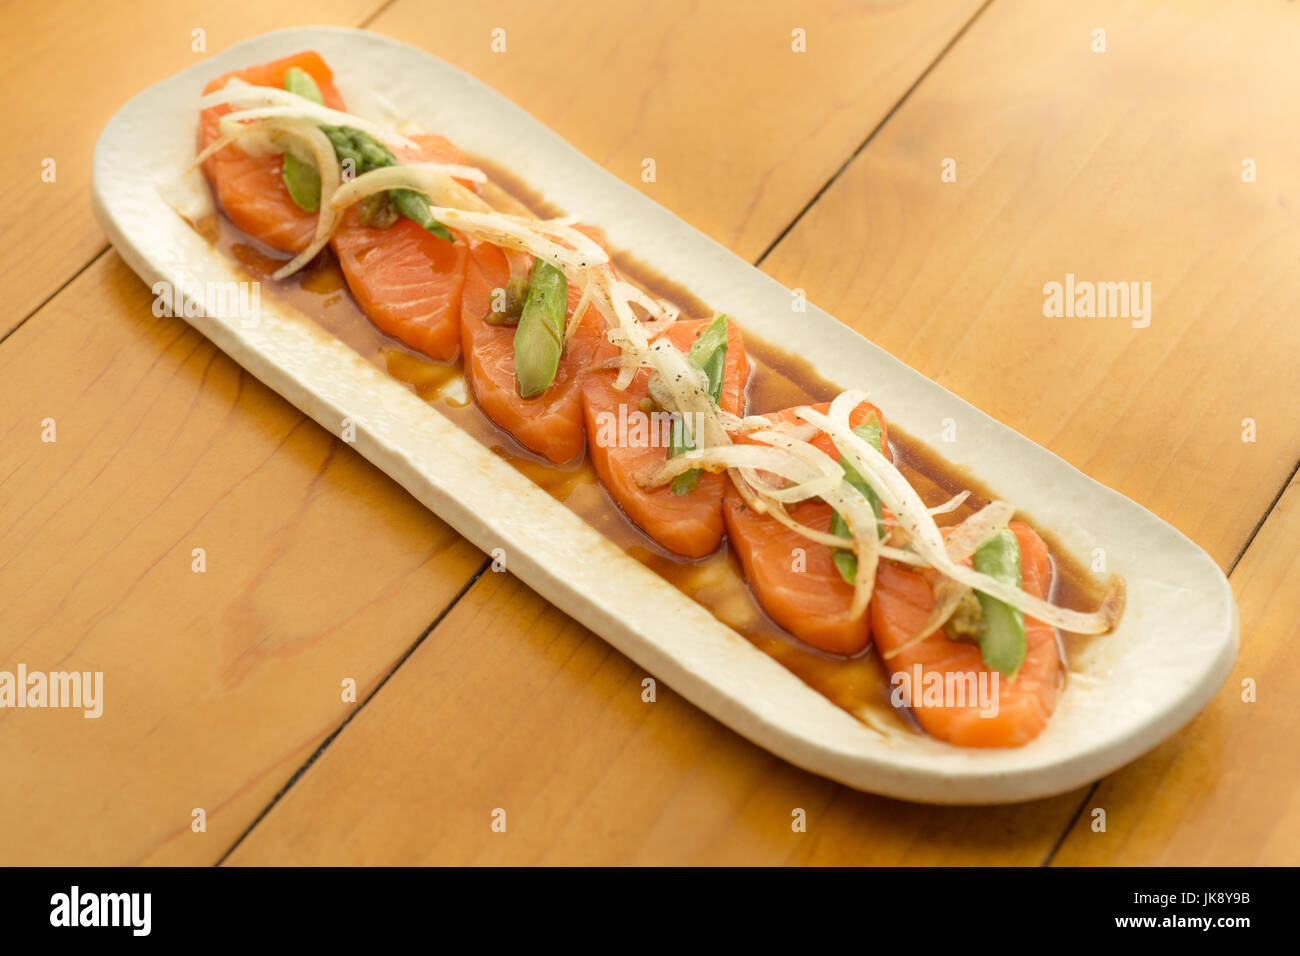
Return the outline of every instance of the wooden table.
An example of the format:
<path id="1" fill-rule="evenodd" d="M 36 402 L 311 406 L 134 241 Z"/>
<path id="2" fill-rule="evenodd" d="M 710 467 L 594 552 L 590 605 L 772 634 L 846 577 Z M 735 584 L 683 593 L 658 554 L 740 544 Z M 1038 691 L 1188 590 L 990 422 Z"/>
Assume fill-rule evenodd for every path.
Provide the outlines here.
<path id="1" fill-rule="evenodd" d="M 68 711 L 0 710 L 0 863 L 1294 863 L 1300 860 L 1300 664 L 1297 629 L 1300 425 L 1295 398 L 1300 341 L 1297 5 L 1280 2 L 1034 2 L 1030 0 L 784 3 L 626 3 L 597 18 L 570 4 L 326 0 L 313 5 L 316 21 L 362 26 L 427 48 L 505 93 L 600 163 L 923 372 L 1184 530 L 1229 572 L 1240 606 L 1243 652 L 1226 686 L 1188 729 L 1098 785 L 1030 804 L 988 809 L 934 809 L 864 795 L 794 769 L 733 734 L 662 686 L 655 704 L 641 702 L 642 670 L 506 574 L 485 573 L 485 557 L 353 452 L 244 372 L 179 319 L 153 317 L 151 294 L 106 244 L 90 213 L 90 149 L 108 116 L 135 92 L 208 54 L 191 49 L 199 28 L 208 52 L 295 21 L 296 3 L 46 2 L 0 9 L 0 65 L 10 146 L 0 153 L 0 434 L 0 668 L 104 670 L 107 701 L 99 721 Z M 1069 274 L 1097 281 L 1150 281 L 1152 323 L 1043 317 L 1043 285 Z M 656 158 L 657 182 L 641 183 L 642 158 Z M 807 811 L 807 833 L 791 832 L 792 809 Z M 494 27 L 506 29 L 507 53 L 491 51 Z M 206 573 L 191 572 L 193 548 L 205 549 Z M 507 832 L 492 831 L 493 809 L 507 810 Z M 357 681 L 358 702 L 341 700 L 344 679 Z M 1106 832 L 1093 832 L 1094 808 L 1107 810 Z"/>

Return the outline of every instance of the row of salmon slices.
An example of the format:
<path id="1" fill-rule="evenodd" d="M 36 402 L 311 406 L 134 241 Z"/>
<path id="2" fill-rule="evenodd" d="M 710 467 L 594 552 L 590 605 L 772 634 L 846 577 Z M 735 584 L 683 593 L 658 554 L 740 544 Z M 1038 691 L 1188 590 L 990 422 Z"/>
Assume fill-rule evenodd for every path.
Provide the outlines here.
<path id="1" fill-rule="evenodd" d="M 650 370 L 641 368 L 626 389 L 615 388 L 617 347 L 604 337 L 604 319 L 592 308 L 568 335 L 554 382 L 540 397 L 522 399 L 516 386 L 512 327 L 489 322 L 494 296 L 514 276 L 526 275 L 533 257 L 459 235 L 449 243 L 404 218 L 384 230 L 362 224 L 354 208 L 347 211 L 329 244 L 362 311 L 381 331 L 434 360 L 448 363 L 462 356 L 466 380 L 481 411 L 525 447 L 558 466 L 588 454 L 601 483 L 628 518 L 665 549 L 685 559 L 699 559 L 716 551 L 726 536 L 757 599 L 773 620 L 796 638 L 830 655 L 856 656 L 874 643 L 892 673 L 927 678 L 988 673 L 977 645 L 950 640 L 939 630 L 919 642 L 909 639 L 923 625 L 934 602 L 932 574 L 882 562 L 868 613 L 850 616 L 854 588 L 843 580 L 828 549 L 749 507 L 726 475 L 704 471 L 693 491 L 679 495 L 666 485 L 646 489 L 636 478 L 668 457 L 663 442 L 600 441 L 602 422 L 627 420 L 648 408 Z M 910 709 L 922 728 L 939 739 L 963 746 L 1017 746 L 1038 735 L 1055 706 L 1061 666 L 1054 630 L 1043 623 L 1026 619 L 1027 656 L 1014 681 L 1000 686 L 996 716 L 981 715 L 978 703 L 927 702 L 915 694 Z M 275 250 L 297 254 L 312 241 L 317 217 L 294 204 L 281 177 L 281 157 L 249 155 L 229 146 L 205 160 L 204 171 L 226 216 L 240 230 Z M 252 84 L 283 88 L 286 71 L 295 66 L 314 78 L 327 107 L 345 109 L 329 68 L 316 53 L 306 52 L 220 77 L 204 89 L 211 93 L 233 76 Z M 729 321 L 720 407 L 742 416 L 750 368 L 739 328 Z M 1047 546 L 1029 527 L 1011 523 L 1021 548 L 1024 590 L 1046 598 L 1051 576 Z M 460 164 L 461 152 L 441 135 L 412 136 L 419 149 L 399 153 L 399 160 Z M 794 520 L 824 532 L 831 526 L 832 508 L 819 500 L 807 500 L 790 509 Z M 686 352 L 711 320 L 675 321 L 664 333 L 676 348 Z M 229 106 L 204 109 L 199 126 L 199 149 L 218 137 L 218 120 Z M 874 412 L 882 427 L 882 451 L 889 456 L 886 418 L 880 410 L 863 402 L 850 417 L 854 426 Z M 571 283 L 567 310 L 571 318 L 582 294 Z M 766 416 L 774 421 L 794 422 L 793 408 Z M 829 436 L 822 434 L 815 441 L 827 454 L 836 455 Z M 583 227 L 597 241 L 605 245 L 600 231 Z"/>

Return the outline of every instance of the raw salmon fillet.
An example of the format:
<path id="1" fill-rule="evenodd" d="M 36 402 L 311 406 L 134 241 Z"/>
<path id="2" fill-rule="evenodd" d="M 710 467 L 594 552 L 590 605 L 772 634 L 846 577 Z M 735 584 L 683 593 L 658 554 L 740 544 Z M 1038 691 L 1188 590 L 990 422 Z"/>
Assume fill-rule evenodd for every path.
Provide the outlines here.
<path id="1" fill-rule="evenodd" d="M 615 389 L 616 370 L 594 369 L 585 377 L 582 388 L 589 454 L 600 480 L 618 505 L 644 531 L 670 552 L 689 558 L 705 557 L 717 548 L 723 535 L 722 497 L 726 479 L 722 473 L 701 473 L 696 489 L 685 495 L 675 495 L 668 484 L 654 489 L 643 488 L 634 476 L 667 460 L 667 447 L 662 443 L 643 443 L 636 447 L 601 440 L 601 415 L 613 416 L 605 422 L 642 413 L 639 405 L 648 395 L 649 369 L 641 369 L 625 391 Z M 723 409 L 741 415 L 750 368 L 739 327 L 729 320 L 727 350 L 720 404 Z M 713 319 L 675 322 L 666 333 L 676 347 L 685 353 Z"/>
<path id="2" fill-rule="evenodd" d="M 567 339 L 553 384 L 540 395 L 530 398 L 520 397 L 515 376 L 514 327 L 488 324 L 493 290 L 504 288 L 511 274 L 512 260 L 516 274 L 526 277 L 533 261 L 530 255 L 506 252 L 487 242 L 473 242 L 471 248 L 460 312 L 460 332 L 466 378 L 477 402 L 486 415 L 528 449 L 559 465 L 580 457 L 585 443 L 581 384 L 603 340 L 605 321 L 593 307 L 587 309 L 579 325 Z M 581 297 L 581 289 L 569 283 L 567 315 L 571 317 Z M 604 236 L 597 228 L 579 227 L 604 247 Z"/>
<path id="3" fill-rule="evenodd" d="M 1023 745 L 1040 734 L 1054 710 L 1061 682 L 1061 661 L 1055 633 L 1051 626 L 1025 615 L 1027 655 L 1014 680 L 998 674 L 997 714 L 981 717 L 980 706 L 968 702 L 965 706 L 927 706 L 914 700 L 920 690 L 914 689 L 912 712 L 921 727 L 936 738 L 965 747 L 1011 747 Z M 901 645 L 923 625 L 935 601 L 928 573 L 909 570 L 882 562 L 871 606 L 872 627 L 876 644 L 882 655 Z M 984 666 L 980 649 L 974 643 L 950 640 L 941 629 L 886 662 L 891 674 L 915 675 L 915 665 L 920 665 L 922 675 L 963 674 L 977 678 L 982 673 L 993 676 Z M 1011 522 L 1008 527 L 1015 534 L 1020 547 L 1024 590 L 1041 598 L 1047 598 L 1052 580 L 1048 547 L 1034 531 L 1021 522 Z"/>
<path id="4" fill-rule="evenodd" d="M 828 653 L 854 655 L 864 650 L 871 641 L 870 612 L 849 617 L 854 588 L 845 582 L 833 562 L 831 548 L 812 541 L 766 514 L 760 514 L 748 507 L 731 481 L 727 478 L 723 509 L 729 540 L 740 561 L 747 580 L 761 606 L 775 622 L 802 641 Z M 794 520 L 824 532 L 829 530 L 834 509 L 821 500 L 806 500 L 789 507 Z M 857 427 L 874 411 L 881 424 L 883 452 L 889 457 L 887 422 L 876 406 L 864 402 L 850 413 L 850 425 Z M 840 456 L 829 436 L 819 432 L 812 444 L 835 459 Z M 793 408 L 765 415 L 774 422 L 800 423 Z M 831 404 L 812 405 L 814 409 L 826 414 Z M 750 441 L 741 434 L 737 442 Z"/>
<path id="5" fill-rule="evenodd" d="M 309 245 L 316 231 L 317 213 L 304 210 L 293 202 L 282 179 L 283 158 L 279 155 L 251 156 L 244 153 L 236 142 L 220 150 L 204 162 L 203 168 L 223 212 L 238 229 L 278 251 L 297 253 Z M 332 73 L 317 53 L 307 51 L 264 64 L 226 74 L 208 83 L 204 94 L 220 89 L 232 76 L 254 85 L 283 89 L 285 74 L 289 68 L 296 66 L 308 73 L 316 83 L 327 106 L 342 110 L 345 104 L 332 81 Z M 232 109 L 224 105 L 203 110 L 200 114 L 198 148 L 202 149 L 219 137 L 218 120 Z"/>
<path id="6" fill-rule="evenodd" d="M 403 216 L 385 230 L 361 224 L 355 205 L 347 210 L 330 242 L 351 291 L 362 311 L 380 330 L 413 349 L 439 361 L 454 361 L 460 350 L 461 299 L 470 249 L 464 237 L 457 235 L 455 243 L 439 238 Z M 444 137 L 429 134 L 409 137 L 419 145 L 419 150 L 398 150 L 397 157 L 404 162 L 462 163 L 462 153 Z"/>

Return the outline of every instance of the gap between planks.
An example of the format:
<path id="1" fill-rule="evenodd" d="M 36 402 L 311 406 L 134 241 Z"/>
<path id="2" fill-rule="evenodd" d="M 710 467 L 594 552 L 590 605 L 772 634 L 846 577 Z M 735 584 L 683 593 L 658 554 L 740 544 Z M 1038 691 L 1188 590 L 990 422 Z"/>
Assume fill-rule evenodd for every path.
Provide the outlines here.
<path id="1" fill-rule="evenodd" d="M 472 576 L 401 655 L 381 678 L 372 690 L 322 741 L 301 766 L 297 768 L 285 783 L 213 865 L 220 867 L 316 761 L 343 730 L 377 695 L 387 682 L 477 582 L 492 564 L 492 558 L 486 558 Z"/>
<path id="2" fill-rule="evenodd" d="M 1287 490 L 1295 481 L 1300 468 L 1300 461 L 1298 461 L 1282 484 L 1278 491 L 1257 522 L 1241 548 L 1225 572 L 1230 582 L 1233 574 L 1264 525 L 1274 512 Z M 1041 868 L 1049 866 L 1101 784 L 1106 778 L 1102 778 L 1091 784 L 1075 812 L 1070 818 L 1065 828 L 1039 865 Z M 1125 768 L 1120 768 L 1112 773 L 1121 773 Z"/>
<path id="3" fill-rule="evenodd" d="M 87 261 L 4 334 L 0 334 L 0 346 L 30 319 L 40 312 L 111 249 L 111 245 L 105 244 L 96 251 Z"/>
<path id="4" fill-rule="evenodd" d="M 19 328 L 44 308 L 102 256 L 113 247 L 106 242 L 95 250 L 81 266 L 47 296 L 38 303 L 11 328 L 0 336 L 0 346 Z M 365 29 L 398 0 L 384 0 L 375 8 L 357 25 L 357 29 Z"/>
<path id="5" fill-rule="evenodd" d="M 860 155 L 895 115 L 947 54 L 963 37 L 994 1 L 986 0 L 954 34 L 925 68 L 860 143 L 817 191 L 795 216 L 753 262 L 755 268 L 760 268 L 766 259 Z"/>

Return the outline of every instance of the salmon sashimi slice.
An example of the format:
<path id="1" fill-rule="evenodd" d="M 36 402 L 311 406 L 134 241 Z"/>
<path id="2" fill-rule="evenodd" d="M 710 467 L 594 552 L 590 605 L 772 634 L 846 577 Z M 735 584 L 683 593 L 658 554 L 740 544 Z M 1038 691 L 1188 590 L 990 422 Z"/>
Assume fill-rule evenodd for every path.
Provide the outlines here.
<path id="1" fill-rule="evenodd" d="M 282 178 L 283 158 L 279 155 L 254 156 L 244 153 L 236 142 L 218 151 L 204 162 L 203 169 L 223 211 L 233 224 L 245 233 L 276 250 L 293 253 L 300 252 L 310 244 L 315 234 L 318 213 L 306 211 L 293 202 Z M 204 90 L 205 94 L 221 88 L 233 76 L 253 85 L 283 88 L 286 72 L 292 67 L 300 68 L 313 77 L 327 107 L 342 110 L 345 103 L 333 83 L 332 72 L 316 52 L 307 51 L 264 64 L 228 73 L 208 83 Z M 198 145 L 200 151 L 219 137 L 218 121 L 231 107 L 223 105 L 204 109 L 200 115 Z"/>
<path id="2" fill-rule="evenodd" d="M 1055 633 L 1049 625 L 1025 615 L 1026 657 L 1013 679 L 985 668 L 980 649 L 975 643 L 950 640 L 941 629 L 885 661 L 898 688 L 905 680 L 912 712 L 921 727 L 936 738 L 965 747 L 1016 747 L 1037 737 L 1054 711 L 1061 681 L 1061 661 Z M 871 606 L 873 634 L 882 656 L 904 645 L 924 624 L 934 603 L 930 572 L 917 572 L 882 562 Z M 1016 536 L 1021 552 L 1023 590 L 1046 600 L 1051 586 L 1051 567 L 1047 545 L 1030 527 L 1018 521 L 1007 525 Z M 973 697 L 982 674 L 996 707 L 983 708 Z M 953 695 L 959 686 L 966 703 Z M 934 698 L 927 699 L 926 690 L 934 688 Z"/>
<path id="3" fill-rule="evenodd" d="M 866 649 L 871 639 L 870 612 L 849 617 L 855 588 L 844 580 L 832 560 L 832 549 L 799 534 L 768 514 L 760 514 L 749 507 L 728 478 L 722 507 L 730 543 L 739 559 L 746 578 L 759 603 L 774 621 L 801 641 L 831 654 L 854 655 Z M 822 500 L 805 500 L 790 507 L 790 516 L 797 522 L 828 533 L 834 510 Z M 887 422 L 876 406 L 863 402 L 850 415 L 850 426 L 857 427 L 873 412 L 880 421 L 883 453 L 889 458 Z M 811 443 L 833 458 L 840 457 L 829 436 L 820 431 Z M 775 422 L 800 424 L 793 408 L 764 416 Z M 811 407 L 825 414 L 830 408 L 829 402 Z M 744 435 L 737 435 L 737 442 L 752 441 Z"/>
<path id="4" fill-rule="evenodd" d="M 669 485 L 648 489 L 637 483 L 636 476 L 668 459 L 667 427 L 656 427 L 656 421 L 641 409 L 642 401 L 648 397 L 649 369 L 641 369 L 625 391 L 615 389 L 616 369 L 593 369 L 585 378 L 582 389 L 589 453 L 596 471 L 606 490 L 633 522 L 667 550 L 688 558 L 701 558 L 717 549 L 723 534 L 722 498 L 726 479 L 724 474 L 703 472 L 693 492 L 677 496 Z M 728 337 L 720 405 L 724 410 L 741 415 L 750 368 L 739 328 L 734 321 L 727 321 Z M 686 352 L 713 319 L 675 322 L 665 333 L 677 349 Z"/>
<path id="5" fill-rule="evenodd" d="M 433 235 L 411 220 L 403 217 L 384 230 L 362 224 L 355 206 L 345 212 L 330 242 L 352 294 L 363 312 L 381 331 L 415 350 L 439 361 L 453 361 L 459 353 L 462 293 L 469 257 L 469 246 L 462 236 L 452 243 Z M 397 155 L 403 162 L 462 163 L 461 152 L 443 136 L 417 135 L 410 137 L 420 148 L 399 150 Z"/>
<path id="6" fill-rule="evenodd" d="M 520 395 L 515 372 L 514 327 L 488 323 L 494 291 L 504 289 L 512 274 L 527 277 L 533 256 L 505 251 L 487 242 L 473 242 L 460 312 L 460 331 L 466 379 L 479 406 L 490 419 L 528 449 L 555 464 L 567 463 L 582 455 L 585 440 L 581 384 L 603 341 L 605 321 L 595 308 L 587 308 L 578 327 L 568 334 L 552 385 L 535 397 L 525 398 Z M 571 318 L 581 298 L 582 290 L 569 282 L 567 316 Z M 604 234 L 594 227 L 578 226 L 604 248 Z"/>

